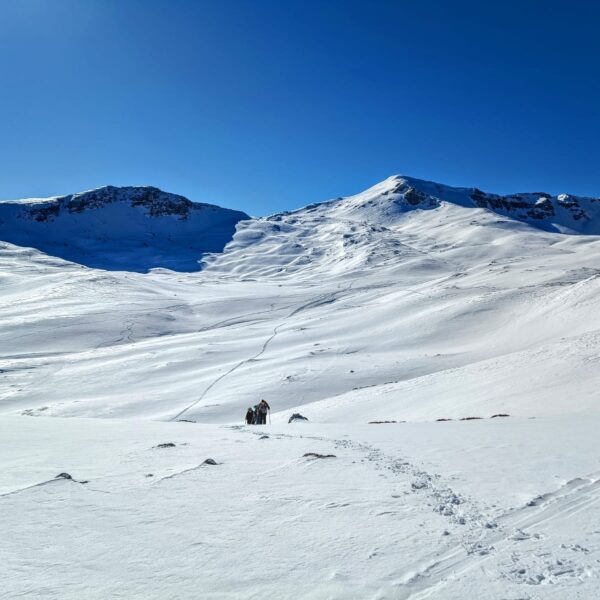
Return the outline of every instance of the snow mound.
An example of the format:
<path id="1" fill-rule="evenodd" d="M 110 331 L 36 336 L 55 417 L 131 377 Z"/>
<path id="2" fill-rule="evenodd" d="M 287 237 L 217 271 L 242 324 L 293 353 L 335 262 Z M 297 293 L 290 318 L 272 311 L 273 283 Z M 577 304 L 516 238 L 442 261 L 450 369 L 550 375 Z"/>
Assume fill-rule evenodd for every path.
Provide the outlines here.
<path id="1" fill-rule="evenodd" d="M 107 186 L 93 190 L 55 198 L 5 201 L 0 202 L 0 239 L 17 245 L 36 248 L 50 255 L 95 268 L 144 272 L 159 267 L 182 271 L 199 270 L 202 255 L 208 252 L 220 252 L 231 239 L 238 221 L 248 218 L 247 214 L 209 204 L 195 203 L 182 196 L 168 193 L 153 187 L 121 187 Z"/>

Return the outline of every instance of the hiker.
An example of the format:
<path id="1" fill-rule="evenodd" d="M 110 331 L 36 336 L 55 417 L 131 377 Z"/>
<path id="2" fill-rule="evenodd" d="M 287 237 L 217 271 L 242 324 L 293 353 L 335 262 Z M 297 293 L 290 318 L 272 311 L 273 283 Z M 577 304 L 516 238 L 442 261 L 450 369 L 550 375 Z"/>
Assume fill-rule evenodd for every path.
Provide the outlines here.
<path id="1" fill-rule="evenodd" d="M 251 425 L 249 424 L 254 424 L 255 415 L 254 417 L 254 411 L 252 407 L 248 407 L 247 412 L 245 418 L 246 424 Z"/>
<path id="2" fill-rule="evenodd" d="M 270 406 L 263 398 L 257 406 L 257 411 L 258 419 L 257 424 L 266 424 L 267 416 L 268 411 L 270 411 Z"/>

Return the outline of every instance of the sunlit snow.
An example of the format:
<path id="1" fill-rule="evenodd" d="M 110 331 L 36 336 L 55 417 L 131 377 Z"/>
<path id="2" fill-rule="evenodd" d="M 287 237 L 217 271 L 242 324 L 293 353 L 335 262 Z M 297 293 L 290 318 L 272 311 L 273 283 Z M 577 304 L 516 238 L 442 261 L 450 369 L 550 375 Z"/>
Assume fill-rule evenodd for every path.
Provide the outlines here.
<path id="1" fill-rule="evenodd" d="M 600 200 L 538 193 L 501 196 L 396 176 L 359 194 L 260 219 L 210 206 L 214 220 L 178 201 L 157 213 L 155 204 L 136 205 L 121 188 L 109 188 L 117 199 L 94 206 L 65 204 L 64 215 L 52 207 L 59 200 L 0 203 L 0 461 L 2 598 L 190 598 L 596 599 L 600 585 L 600 402 Z M 242 426 L 246 409 L 263 398 L 272 405 L 271 425 Z M 293 413 L 301 413 L 308 421 L 287 423 Z"/>

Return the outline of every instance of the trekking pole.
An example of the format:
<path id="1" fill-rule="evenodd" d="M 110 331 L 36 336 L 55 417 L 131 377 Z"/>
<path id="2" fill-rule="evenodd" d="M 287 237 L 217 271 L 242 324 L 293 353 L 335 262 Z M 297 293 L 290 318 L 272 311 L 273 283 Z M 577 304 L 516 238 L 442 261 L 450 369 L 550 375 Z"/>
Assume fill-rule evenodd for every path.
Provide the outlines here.
<path id="1" fill-rule="evenodd" d="M 269 420 L 269 424 L 271 424 L 270 410 L 270 408 L 268 412 Z"/>

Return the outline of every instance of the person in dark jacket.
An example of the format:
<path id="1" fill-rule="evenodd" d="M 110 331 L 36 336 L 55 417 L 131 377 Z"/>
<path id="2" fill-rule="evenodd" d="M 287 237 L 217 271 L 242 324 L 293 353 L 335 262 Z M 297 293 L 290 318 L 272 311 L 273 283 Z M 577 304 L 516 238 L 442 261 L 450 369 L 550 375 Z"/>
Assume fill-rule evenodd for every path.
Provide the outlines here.
<path id="1" fill-rule="evenodd" d="M 257 406 L 258 419 L 257 424 L 266 424 L 267 416 L 268 411 L 270 411 L 270 406 L 263 398 Z"/>
<path id="2" fill-rule="evenodd" d="M 254 419 L 255 419 L 253 407 L 249 407 L 246 414 L 245 418 L 246 424 L 251 425 L 249 424 L 254 424 Z"/>

